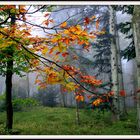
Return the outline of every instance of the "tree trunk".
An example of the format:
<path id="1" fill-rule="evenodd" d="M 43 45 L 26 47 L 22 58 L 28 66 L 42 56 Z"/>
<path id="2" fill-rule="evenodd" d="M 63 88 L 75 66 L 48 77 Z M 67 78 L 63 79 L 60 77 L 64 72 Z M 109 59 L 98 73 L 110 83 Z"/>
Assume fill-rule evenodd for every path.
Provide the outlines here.
<path id="1" fill-rule="evenodd" d="M 12 99 L 12 79 L 13 71 L 12 73 L 13 65 L 13 61 L 12 59 L 13 55 L 13 51 L 12 51 L 9 53 L 7 54 L 11 56 L 11 61 L 10 59 L 7 63 L 6 78 L 6 112 L 7 114 L 6 127 L 8 130 L 12 129 L 13 119 L 13 114 Z"/>
<path id="2" fill-rule="evenodd" d="M 112 116 L 113 121 L 118 120 L 119 120 L 119 105 L 118 90 L 119 92 L 118 85 L 118 60 L 117 55 L 118 51 L 117 53 L 117 48 L 115 36 L 116 35 L 115 24 L 115 16 L 114 11 L 112 6 L 109 6 L 110 16 L 109 22 L 110 24 L 110 34 L 112 35 L 111 40 L 111 74 L 112 82 L 112 86 L 111 90 L 114 92 L 113 107 L 112 112 L 113 110 L 113 118 Z"/>
<path id="3" fill-rule="evenodd" d="M 119 91 L 124 90 L 123 77 L 122 65 L 120 53 L 120 43 L 119 39 L 118 30 L 116 30 L 116 42 L 117 48 L 118 54 L 117 52 L 118 62 L 118 78 L 119 84 L 118 82 L 119 86 L 118 84 L 119 88 Z M 120 96 L 119 97 L 119 107 L 120 117 L 125 117 L 127 113 L 126 109 L 125 100 L 125 95 L 124 97 Z M 117 20 L 116 15 L 115 13 L 115 26 L 117 24 Z"/>
<path id="4" fill-rule="evenodd" d="M 29 99 L 30 95 L 30 89 L 29 82 L 30 84 L 29 79 L 29 73 L 27 73 L 27 96 Z"/>
<path id="5" fill-rule="evenodd" d="M 79 125 L 80 125 L 80 121 L 79 110 L 79 103 L 76 99 L 76 124 Z"/>
<path id="6" fill-rule="evenodd" d="M 137 71 L 137 89 L 140 89 L 140 7 L 139 5 L 135 5 L 134 7 L 133 20 L 132 19 L 133 25 L 134 40 L 136 53 Z M 137 121 L 138 127 L 138 132 L 140 135 L 140 92 L 138 92 L 137 95 L 137 120 L 138 122 Z"/>
<path id="7" fill-rule="evenodd" d="M 6 88 L 6 116 L 7 114 L 6 118 L 7 116 L 6 121 L 6 128 L 8 131 L 12 129 L 13 121 L 13 114 L 12 99 L 12 84 L 13 68 L 13 58 L 14 48 L 13 50 L 12 46 L 9 46 L 7 49 L 7 54 L 9 57 L 7 59 L 6 75 L 6 82 L 5 80 Z M 11 16 L 11 25 L 15 24 L 15 16 L 13 13 Z"/>
<path id="8" fill-rule="evenodd" d="M 67 107 L 65 97 L 66 96 L 63 90 L 63 86 L 61 84 L 60 87 L 60 91 L 62 99 L 63 105 L 63 107 Z"/>

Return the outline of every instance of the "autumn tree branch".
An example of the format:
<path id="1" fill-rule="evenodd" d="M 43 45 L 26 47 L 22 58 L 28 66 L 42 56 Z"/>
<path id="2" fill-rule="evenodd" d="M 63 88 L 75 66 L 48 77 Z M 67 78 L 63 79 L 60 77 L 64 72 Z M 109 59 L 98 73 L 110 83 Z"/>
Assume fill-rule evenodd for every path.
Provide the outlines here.
<path id="1" fill-rule="evenodd" d="M 38 58 L 38 61 L 39 59 L 41 63 L 42 62 L 39 58 L 40 58 L 47 61 L 48 62 L 54 64 L 61 69 L 63 69 L 76 83 L 79 84 L 80 88 L 81 87 L 90 93 L 94 94 L 98 96 L 102 95 L 102 93 L 95 92 L 91 91 L 83 86 L 79 81 L 75 78 L 66 70 L 61 66 L 55 62 L 44 57 L 40 55 L 34 53 L 25 47 L 22 42 L 21 42 L 15 38 L 12 37 L 1 31 L 0 32 L 0 33 L 7 37 L 8 37 L 22 46 L 23 49 L 29 53 L 37 58 Z M 26 44 L 27 46 L 30 44 Z"/>

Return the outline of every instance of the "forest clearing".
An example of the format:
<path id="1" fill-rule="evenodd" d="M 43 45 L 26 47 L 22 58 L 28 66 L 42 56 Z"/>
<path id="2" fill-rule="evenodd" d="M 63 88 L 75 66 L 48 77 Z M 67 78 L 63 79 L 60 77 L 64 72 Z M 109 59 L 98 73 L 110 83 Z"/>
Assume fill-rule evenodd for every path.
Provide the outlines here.
<path id="1" fill-rule="evenodd" d="M 112 123 L 110 120 L 110 112 L 105 112 L 104 114 L 97 111 L 93 111 L 85 109 L 81 109 L 80 112 L 80 125 L 76 125 L 75 114 L 75 108 L 70 108 L 50 107 L 37 107 L 30 110 L 29 110 L 21 112 L 16 112 L 14 115 L 13 135 L 137 135 L 136 122 L 135 118 L 136 112 L 132 111 L 133 110 L 129 111 L 129 117 L 125 120 L 120 121 L 116 123 Z M 5 122 L 5 113 L 0 113 L 1 118 L 0 119 L 0 134 L 2 135 L 6 135 L 4 128 L 5 124 L 2 122 Z"/>
<path id="2" fill-rule="evenodd" d="M 0 5 L 0 135 L 140 135 L 140 38 L 140 5 L 48 5 L 26 5 L 14 4 L 12 5 Z"/>

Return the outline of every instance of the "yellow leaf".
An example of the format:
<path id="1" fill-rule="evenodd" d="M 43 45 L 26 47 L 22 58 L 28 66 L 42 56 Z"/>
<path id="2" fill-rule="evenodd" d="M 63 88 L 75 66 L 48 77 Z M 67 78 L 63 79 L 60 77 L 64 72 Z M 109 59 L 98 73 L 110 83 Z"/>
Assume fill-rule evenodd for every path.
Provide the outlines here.
<path id="1" fill-rule="evenodd" d="M 64 30 L 64 34 L 69 34 L 69 31 L 68 30 Z"/>
<path id="2" fill-rule="evenodd" d="M 58 40 L 58 38 L 54 38 L 50 41 L 53 43 L 56 43 Z"/>
<path id="3" fill-rule="evenodd" d="M 75 32 L 77 29 L 76 28 L 72 26 L 70 29 L 71 32 Z"/>
<path id="4" fill-rule="evenodd" d="M 81 31 L 76 31 L 76 34 L 79 35 L 83 32 L 80 30 Z"/>
<path id="5" fill-rule="evenodd" d="M 59 47 L 59 52 L 65 52 L 67 49 L 67 47 L 61 44 L 57 47 Z"/>
<path id="6" fill-rule="evenodd" d="M 69 91 L 74 91 L 76 87 L 75 83 L 71 82 L 69 82 L 69 83 L 65 85 L 66 89 Z"/>
<path id="7" fill-rule="evenodd" d="M 49 73 L 50 70 L 51 69 L 47 67 L 43 70 L 47 73 Z"/>
<path id="8" fill-rule="evenodd" d="M 92 20 L 96 18 L 95 14 L 94 17 L 93 15 L 90 19 Z"/>
<path id="9" fill-rule="evenodd" d="M 51 71 L 51 73 L 50 71 L 47 79 L 47 83 L 50 84 L 58 84 L 60 79 L 59 78 L 59 73 L 57 72 Z"/>
<path id="10" fill-rule="evenodd" d="M 81 30 L 81 26 L 79 25 L 78 25 L 75 27 L 79 30 Z"/>
<path id="11" fill-rule="evenodd" d="M 67 25 L 66 21 L 65 23 L 64 21 L 60 26 L 61 28 L 65 28 Z"/>
<path id="12" fill-rule="evenodd" d="M 77 38 L 77 36 L 76 35 L 72 35 L 71 38 L 71 39 L 76 40 Z"/>
<path id="13" fill-rule="evenodd" d="M 42 54 L 44 54 L 44 55 L 48 52 L 48 48 L 46 47 L 42 50 Z"/>

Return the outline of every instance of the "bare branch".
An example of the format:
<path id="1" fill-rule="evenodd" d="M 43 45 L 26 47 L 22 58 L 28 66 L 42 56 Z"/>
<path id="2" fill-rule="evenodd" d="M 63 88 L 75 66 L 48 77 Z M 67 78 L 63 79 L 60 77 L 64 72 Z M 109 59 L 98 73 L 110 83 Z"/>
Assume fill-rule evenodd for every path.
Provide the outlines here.
<path id="1" fill-rule="evenodd" d="M 57 31 L 55 30 L 59 29 L 63 30 L 60 28 L 55 28 L 61 25 L 62 23 L 66 22 L 71 18 L 77 16 L 77 15 L 82 13 L 83 11 L 80 12 L 75 14 L 71 16 L 68 16 L 68 18 L 60 23 L 51 27 L 47 27 L 36 24 L 34 24 L 28 21 L 25 21 L 19 18 L 14 18 L 17 20 L 21 21 L 30 25 L 38 27 L 42 29 L 43 29 L 43 32 L 44 30 L 47 34 L 49 32 L 46 32 L 45 29 L 48 30 L 53 30 Z M 49 34 L 51 34 L 50 32 Z"/>
<path id="2" fill-rule="evenodd" d="M 39 11 L 44 8 L 45 8 L 49 7 L 47 5 L 43 5 L 43 6 L 32 12 L 28 12 L 24 14 L 33 14 Z"/>
<path id="3" fill-rule="evenodd" d="M 5 24 L 8 20 L 10 17 L 9 15 L 3 22 L 0 22 L 0 25 Z"/>

